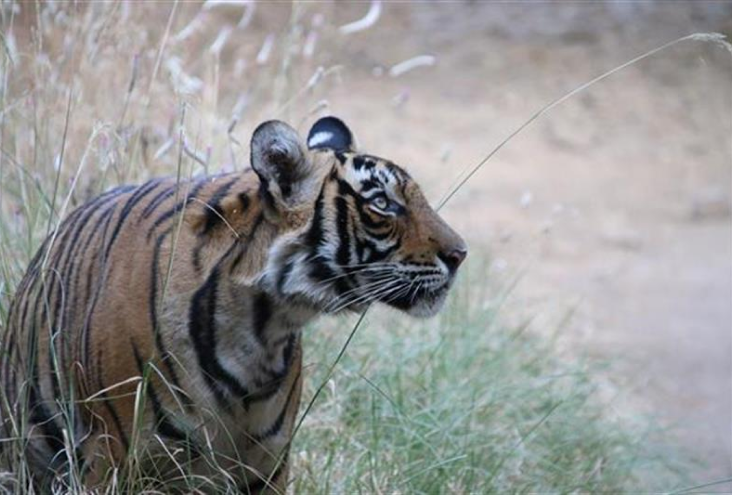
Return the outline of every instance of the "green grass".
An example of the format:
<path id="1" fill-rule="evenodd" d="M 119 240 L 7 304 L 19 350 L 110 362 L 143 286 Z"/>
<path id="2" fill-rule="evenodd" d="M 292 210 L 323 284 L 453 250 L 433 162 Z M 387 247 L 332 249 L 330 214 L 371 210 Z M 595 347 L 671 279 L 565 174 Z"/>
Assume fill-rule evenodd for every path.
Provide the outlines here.
<path id="1" fill-rule="evenodd" d="M 485 305 L 484 265 L 474 258 L 464 273 L 475 272 L 473 279 L 464 275 L 444 312 L 433 321 L 413 320 L 375 308 L 357 334 L 298 435 L 293 450 L 296 493 L 463 493 L 610 492 L 635 491 L 662 485 L 670 489 L 681 480 L 648 446 L 648 427 L 610 418 L 609 405 L 600 400 L 593 374 L 599 366 L 560 358 L 551 340 L 535 335 L 527 325 L 511 327 L 501 324 L 499 305 Z M 307 332 L 305 362 L 310 364 L 306 400 L 321 382 L 353 323 L 328 322 Z"/>

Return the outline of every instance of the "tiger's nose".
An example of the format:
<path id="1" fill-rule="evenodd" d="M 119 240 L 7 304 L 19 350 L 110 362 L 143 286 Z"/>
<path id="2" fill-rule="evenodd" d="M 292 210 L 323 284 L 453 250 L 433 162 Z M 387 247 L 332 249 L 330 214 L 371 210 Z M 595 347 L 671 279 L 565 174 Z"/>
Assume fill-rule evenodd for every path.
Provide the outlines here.
<path id="1" fill-rule="evenodd" d="M 454 249 L 446 253 L 440 253 L 439 258 L 444 262 L 451 273 L 455 272 L 465 259 L 467 255 L 467 249 Z"/>

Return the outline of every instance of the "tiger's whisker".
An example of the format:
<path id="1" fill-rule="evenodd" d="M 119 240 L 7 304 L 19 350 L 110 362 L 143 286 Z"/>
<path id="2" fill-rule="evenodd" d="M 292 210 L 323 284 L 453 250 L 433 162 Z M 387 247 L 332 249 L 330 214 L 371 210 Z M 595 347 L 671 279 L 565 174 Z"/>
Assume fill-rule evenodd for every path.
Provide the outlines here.
<path id="1" fill-rule="evenodd" d="M 351 294 L 346 297 L 339 297 L 338 299 L 334 300 L 332 304 L 326 307 L 329 312 L 333 312 L 332 308 L 336 307 L 340 310 L 364 297 L 370 296 L 378 291 L 383 290 L 400 281 L 390 280 L 384 280 L 375 285 L 365 294 L 361 294 L 355 293 L 355 289 Z M 362 289 L 361 287 L 356 289 Z"/>
<path id="2" fill-rule="evenodd" d="M 366 272 L 393 272 L 393 269 L 389 268 L 381 267 L 364 267 L 364 268 L 341 274 L 325 279 L 318 281 L 317 284 L 320 285 L 328 283 L 338 279 L 342 278 L 356 274 Z"/>
<path id="3" fill-rule="evenodd" d="M 376 292 L 389 288 L 394 285 L 403 282 L 400 280 L 392 280 L 384 283 L 383 286 L 377 287 L 373 289 L 366 294 L 358 295 L 354 298 L 348 299 L 344 301 L 340 301 L 342 304 L 329 312 L 336 312 L 341 310 L 348 306 L 367 300 L 372 297 L 376 298 L 379 294 Z"/>

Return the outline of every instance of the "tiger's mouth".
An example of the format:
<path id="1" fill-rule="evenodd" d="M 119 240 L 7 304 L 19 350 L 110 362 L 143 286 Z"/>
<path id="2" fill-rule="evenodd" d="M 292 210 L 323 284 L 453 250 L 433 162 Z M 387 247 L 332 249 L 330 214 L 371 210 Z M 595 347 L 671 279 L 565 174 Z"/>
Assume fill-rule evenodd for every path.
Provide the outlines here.
<path id="1" fill-rule="evenodd" d="M 392 298 L 387 298 L 382 301 L 388 305 L 417 317 L 431 317 L 438 313 L 444 304 L 452 281 L 450 280 L 437 287 L 421 287 Z"/>
<path id="2" fill-rule="evenodd" d="M 382 303 L 416 317 L 430 317 L 439 312 L 455 279 L 455 271 L 451 271 L 439 266 L 422 266 L 404 265 L 391 262 L 374 267 L 357 268 L 358 273 L 354 280 L 356 287 L 340 295 L 334 304 L 329 305 L 324 312 L 336 313 L 342 310 L 361 311 L 374 302 Z"/>
<path id="3" fill-rule="evenodd" d="M 347 291 L 323 307 L 324 313 L 338 313 L 343 310 L 359 312 L 376 301 L 417 317 L 429 317 L 435 315 L 443 306 L 454 278 L 450 276 L 439 277 L 434 275 L 425 277 L 409 277 L 397 272 L 386 276 L 367 277 L 359 278 L 357 286 Z"/>

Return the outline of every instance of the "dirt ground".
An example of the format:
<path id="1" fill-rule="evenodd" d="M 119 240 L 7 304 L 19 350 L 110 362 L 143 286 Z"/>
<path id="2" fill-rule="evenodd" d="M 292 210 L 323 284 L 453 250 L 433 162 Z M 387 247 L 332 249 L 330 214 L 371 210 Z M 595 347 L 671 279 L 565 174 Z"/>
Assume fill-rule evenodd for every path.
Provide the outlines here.
<path id="1" fill-rule="evenodd" d="M 629 411 L 646 415 L 671 430 L 700 464 L 690 478 L 699 483 L 732 477 L 732 228 L 730 214 L 732 175 L 732 54 L 713 44 L 687 41 L 617 73 L 551 111 L 502 149 L 447 205 L 443 213 L 466 235 L 474 252 L 490 251 L 492 262 L 487 276 L 500 286 L 521 275 L 510 301 L 520 314 L 534 317 L 533 329 L 550 333 L 559 328 L 561 343 L 573 353 L 586 353 L 609 361 L 608 379 L 619 387 L 613 406 L 622 414 Z M 351 65 L 329 101 L 332 110 L 354 124 L 363 147 L 393 157 L 426 184 L 431 197 L 437 201 L 463 169 L 476 163 L 543 105 L 598 75 L 664 43 L 695 32 L 732 32 L 732 3 L 654 3 L 650 2 L 516 4 L 475 2 L 404 6 L 386 3 L 380 21 L 370 29 L 344 39 L 338 59 L 346 55 Z M 380 74 L 399 62 L 422 53 L 436 56 L 436 63 L 395 78 Z M 336 20 L 345 23 L 366 12 L 367 3 L 336 11 Z M 712 488 L 717 491 L 732 490 L 732 483 Z"/>

